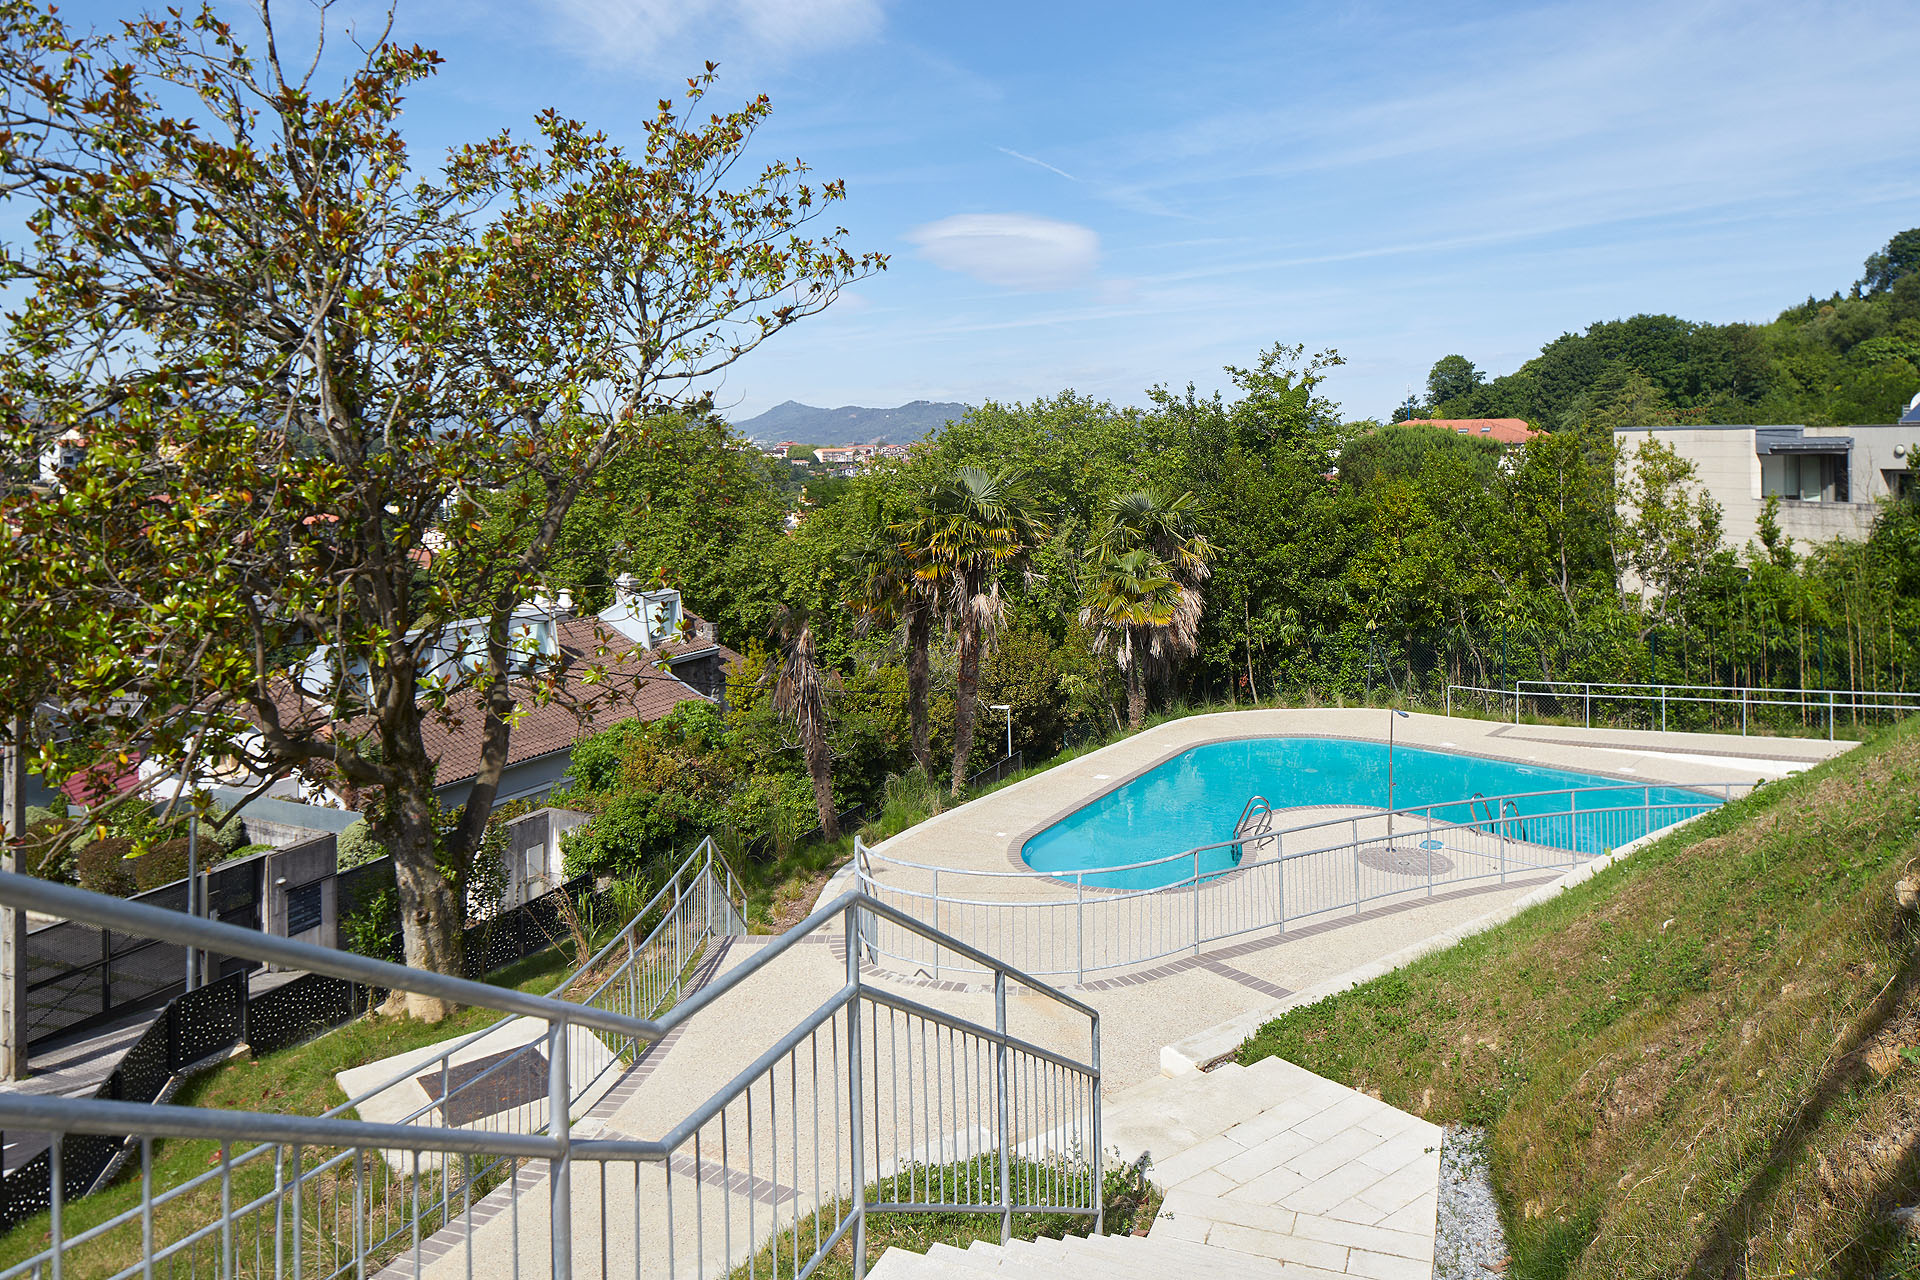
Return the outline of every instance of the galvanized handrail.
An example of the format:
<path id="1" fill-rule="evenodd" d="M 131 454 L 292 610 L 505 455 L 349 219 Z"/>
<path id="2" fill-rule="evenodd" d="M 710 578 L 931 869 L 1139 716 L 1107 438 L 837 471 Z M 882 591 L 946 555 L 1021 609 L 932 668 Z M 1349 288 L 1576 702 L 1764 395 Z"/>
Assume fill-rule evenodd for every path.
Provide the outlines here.
<path id="1" fill-rule="evenodd" d="M 1204 845 L 1167 858 L 1109 867 L 1022 873 L 939 867 L 918 887 L 875 878 L 872 865 L 914 866 L 868 849 L 856 863 L 859 888 L 1013 959 L 1034 974 L 1084 981 L 1089 973 L 1135 967 L 1265 931 L 1283 932 L 1297 922 L 1394 899 L 1409 900 L 1479 884 L 1490 886 L 1571 868 L 1590 857 L 1699 815 L 1752 788 L 1749 784 L 1704 784 L 1687 787 L 1622 784 L 1480 798 L 1494 819 L 1484 822 L 1476 805 L 1461 820 L 1454 815 L 1468 800 L 1394 809 L 1402 837 L 1394 840 L 1383 809 Z M 1135 889 L 1106 887 L 1095 876 L 1185 860 L 1192 868 L 1172 884 Z M 874 955 L 909 970 L 929 967 L 926 952 L 902 936 L 879 929 L 865 941 Z M 1005 897 L 969 896 L 952 890 L 962 876 L 995 884 L 1013 877 L 1054 891 Z M 1565 797 L 1558 807 L 1520 804 L 1543 797 Z M 1617 795 L 1631 803 L 1591 804 Z"/>
<path id="2" fill-rule="evenodd" d="M 1741 735 L 1748 733 L 1750 713 L 1755 710 L 1780 708 L 1826 712 L 1829 741 L 1834 737 L 1836 716 L 1838 712 L 1902 713 L 1920 710 L 1920 692 L 1908 691 L 1786 687 L 1533 680 L 1516 680 L 1510 688 L 1449 684 L 1445 690 L 1445 714 L 1451 716 L 1455 691 L 1498 695 L 1502 702 L 1513 700 L 1513 723 L 1519 724 L 1521 698 L 1577 698 L 1582 702 L 1584 723 L 1591 727 L 1593 701 L 1650 702 L 1659 708 L 1659 727 L 1664 730 L 1668 703 L 1741 707 Z"/>
<path id="3" fill-rule="evenodd" d="M 704 1276 L 710 1249 L 729 1269 L 760 1256 L 760 1274 L 804 1276 L 848 1233 L 862 1275 L 867 1213 L 956 1207 L 1001 1215 L 1004 1234 L 1017 1210 L 1101 1216 L 1098 1015 L 1090 1006 L 856 891 L 843 894 L 655 1019 L 428 974 L 0 872 L 0 898 L 11 905 L 58 909 L 71 917 L 401 990 L 414 990 L 546 1021 L 545 1133 L 502 1132 L 454 1123 L 389 1122 L 112 1104 L 0 1094 L 0 1125 L 53 1132 L 49 1246 L 4 1274 L 59 1273 L 75 1248 L 101 1248 L 137 1229 L 140 1260 L 117 1273 L 197 1272 L 209 1252 L 208 1273 L 230 1278 L 244 1250 L 280 1276 L 290 1255 L 294 1277 L 364 1276 L 410 1249 L 418 1276 L 436 1230 L 494 1267 L 522 1267 L 523 1161 L 545 1160 L 550 1182 L 540 1272 L 566 1276 L 597 1252 L 605 1275 L 610 1251 L 635 1250 L 633 1273 L 676 1275 L 687 1256 Z M 846 971 L 841 987 L 658 1139 L 573 1136 L 569 1032 L 583 1027 L 649 1044 L 705 1021 L 701 1014 L 804 941 L 836 925 L 843 931 Z M 993 973 L 997 1017 L 987 1026 L 874 987 L 861 969 L 862 938 L 884 923 Z M 140 1204 L 69 1239 L 61 1155 L 67 1134 L 131 1135 L 139 1139 Z M 1016 983 L 1087 1019 L 1085 1058 L 1012 1032 L 1007 1021 L 1006 988 Z M 188 1136 L 218 1141 L 217 1168 L 156 1195 L 153 1139 Z M 599 1195 L 598 1240 L 573 1238 L 574 1164 L 588 1166 L 580 1192 Z M 218 1182 L 221 1209 L 208 1220 L 177 1234 L 183 1192 Z M 609 1218 L 608 1182 L 616 1165 L 632 1166 L 631 1230 Z M 473 1215 L 488 1190 L 508 1207 L 514 1234 Z M 157 1240 L 155 1207 L 168 1205 L 169 1240 Z M 885 1184 L 875 1205 L 861 1191 L 877 1176 Z M 761 1256 L 768 1235 L 782 1233 L 771 1259 Z M 702 863 L 701 879 L 717 886 L 713 862 Z M 664 1252 L 641 1256 L 665 1232 Z M 234 1202 L 239 1177 L 253 1185 Z"/>

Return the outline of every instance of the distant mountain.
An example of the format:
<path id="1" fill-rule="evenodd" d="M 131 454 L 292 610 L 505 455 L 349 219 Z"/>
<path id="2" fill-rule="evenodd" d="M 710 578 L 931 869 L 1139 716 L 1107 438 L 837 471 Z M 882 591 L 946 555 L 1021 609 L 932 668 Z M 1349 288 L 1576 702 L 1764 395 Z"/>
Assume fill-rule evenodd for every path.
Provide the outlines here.
<path id="1" fill-rule="evenodd" d="M 787 440 L 816 445 L 837 445 L 879 443 L 902 444 L 917 440 L 969 410 L 965 403 L 915 401 L 890 409 L 850 406 L 823 409 L 788 400 L 756 416 L 733 425 L 756 442 L 769 443 Z"/>

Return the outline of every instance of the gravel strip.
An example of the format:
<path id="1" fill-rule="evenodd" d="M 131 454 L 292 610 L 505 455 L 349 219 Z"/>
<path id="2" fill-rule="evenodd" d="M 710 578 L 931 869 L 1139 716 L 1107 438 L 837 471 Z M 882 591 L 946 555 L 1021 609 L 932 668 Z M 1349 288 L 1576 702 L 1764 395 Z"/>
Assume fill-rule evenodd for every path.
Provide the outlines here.
<path id="1" fill-rule="evenodd" d="M 1484 1130 L 1452 1124 L 1446 1128 L 1441 1149 L 1441 1174 L 1434 1265 L 1435 1280 L 1486 1280 L 1506 1273 L 1508 1252 L 1484 1146 Z"/>

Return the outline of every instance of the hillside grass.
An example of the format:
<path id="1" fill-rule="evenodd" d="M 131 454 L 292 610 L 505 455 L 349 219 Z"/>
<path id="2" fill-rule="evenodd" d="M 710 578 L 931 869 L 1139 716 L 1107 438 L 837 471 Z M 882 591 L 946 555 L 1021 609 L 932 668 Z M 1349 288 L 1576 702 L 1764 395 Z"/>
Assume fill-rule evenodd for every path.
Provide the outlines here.
<path id="1" fill-rule="evenodd" d="M 1920 718 L 1910 718 L 1836 760 L 1714 812 L 1511 922 L 1370 983 L 1292 1012 L 1262 1028 L 1238 1053 L 1243 1064 L 1275 1054 L 1435 1121 L 1484 1125 L 1512 1251 L 1511 1275 L 1522 1277 L 1920 1275 L 1920 1241 L 1890 1223 L 1887 1212 L 1920 1199 L 1920 933 L 1894 886 L 1920 862 Z"/>

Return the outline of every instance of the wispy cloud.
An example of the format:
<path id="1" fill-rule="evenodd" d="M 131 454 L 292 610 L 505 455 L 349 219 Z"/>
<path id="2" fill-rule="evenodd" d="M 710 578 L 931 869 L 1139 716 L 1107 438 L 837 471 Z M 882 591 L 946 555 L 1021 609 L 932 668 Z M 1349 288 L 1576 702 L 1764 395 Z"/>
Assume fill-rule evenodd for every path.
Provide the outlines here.
<path id="1" fill-rule="evenodd" d="M 1056 166 L 1045 161 L 1004 146 L 1000 146 L 995 149 L 1008 156 L 1051 172 L 1067 180 L 1078 183 L 1081 179 Z"/>
<path id="2" fill-rule="evenodd" d="M 674 70 L 703 58 L 783 59 L 857 43 L 877 35 L 885 21 L 881 0 L 538 0 L 552 18 L 549 37 L 574 54 L 604 67 L 627 65 L 650 70 L 669 63 Z"/>
<path id="3" fill-rule="evenodd" d="M 1078 224 L 1023 214 L 959 214 L 915 228 L 905 236 L 926 260 L 944 269 L 963 273 L 983 282 L 1017 290 L 1040 291 L 1067 288 L 1090 280 L 1099 262 L 1100 242 L 1096 232 Z"/>

